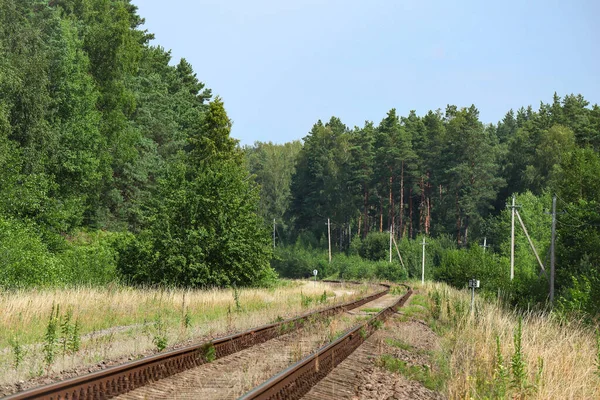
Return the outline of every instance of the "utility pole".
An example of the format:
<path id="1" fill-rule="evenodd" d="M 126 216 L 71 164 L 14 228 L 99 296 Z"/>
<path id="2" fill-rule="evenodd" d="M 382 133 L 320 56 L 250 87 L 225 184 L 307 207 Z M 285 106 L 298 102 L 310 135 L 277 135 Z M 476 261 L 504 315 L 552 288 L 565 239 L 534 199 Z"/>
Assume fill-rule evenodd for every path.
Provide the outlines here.
<path id="1" fill-rule="evenodd" d="M 425 264 L 425 245 L 426 247 L 425 237 L 423 237 L 422 246 L 422 284 L 424 284 L 424 280 Z"/>
<path id="2" fill-rule="evenodd" d="M 274 217 L 273 222 L 273 247 L 275 250 L 276 242 L 276 221 Z"/>
<path id="3" fill-rule="evenodd" d="M 392 248 L 393 230 L 393 225 L 391 225 L 389 235 L 389 263 L 392 263 Z"/>
<path id="4" fill-rule="evenodd" d="M 483 247 L 483 251 L 484 253 L 486 252 L 486 248 L 491 247 L 487 245 L 487 237 L 484 237 Z"/>
<path id="5" fill-rule="evenodd" d="M 511 216 L 511 246 L 510 269 L 510 276 L 511 282 L 514 278 L 514 262 L 515 242 L 515 231 L 514 227 L 515 223 L 515 203 L 516 199 L 514 194 L 512 197 Z"/>
<path id="6" fill-rule="evenodd" d="M 328 229 L 328 237 L 329 255 L 329 263 L 331 263 L 331 241 L 330 224 L 330 220 L 328 217 L 328 223 L 327 221 Z"/>
<path id="7" fill-rule="evenodd" d="M 552 305 L 554 298 L 554 289 L 555 267 L 555 247 L 556 225 L 556 202 L 557 198 L 554 194 L 552 202 L 552 218 L 551 237 L 550 260 L 550 302 Z"/>

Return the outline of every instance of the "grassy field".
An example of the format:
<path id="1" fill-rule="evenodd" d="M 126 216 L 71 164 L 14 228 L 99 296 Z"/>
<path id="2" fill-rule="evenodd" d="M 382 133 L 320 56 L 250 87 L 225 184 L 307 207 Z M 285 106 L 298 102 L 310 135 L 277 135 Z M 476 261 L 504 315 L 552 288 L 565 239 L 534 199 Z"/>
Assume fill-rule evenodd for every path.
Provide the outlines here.
<path id="1" fill-rule="evenodd" d="M 34 377 L 93 366 L 107 360 L 125 361 L 176 345 L 223 335 L 283 319 L 311 310 L 349 301 L 380 289 L 372 285 L 342 286 L 323 283 L 283 281 L 277 287 L 268 289 L 241 289 L 183 290 L 135 289 L 118 286 L 103 288 L 91 288 L 0 292 L 0 385 L 13 383 Z"/>
<path id="2" fill-rule="evenodd" d="M 518 313 L 498 304 L 477 299 L 474 313 L 470 309 L 470 294 L 465 290 L 459 291 L 439 283 L 428 283 L 423 287 L 418 283 L 412 284 L 420 293 L 414 296 L 409 305 L 402 310 L 405 320 L 424 320 L 440 336 L 441 350 L 432 356 L 437 361 L 430 371 L 416 373 L 400 361 L 387 358 L 380 363 L 388 369 L 421 381 L 427 386 L 446 393 L 449 399 L 495 399 L 499 398 L 522 399 L 600 399 L 600 338 L 593 327 L 587 326 L 575 320 L 560 319 L 552 313 L 530 312 Z"/>

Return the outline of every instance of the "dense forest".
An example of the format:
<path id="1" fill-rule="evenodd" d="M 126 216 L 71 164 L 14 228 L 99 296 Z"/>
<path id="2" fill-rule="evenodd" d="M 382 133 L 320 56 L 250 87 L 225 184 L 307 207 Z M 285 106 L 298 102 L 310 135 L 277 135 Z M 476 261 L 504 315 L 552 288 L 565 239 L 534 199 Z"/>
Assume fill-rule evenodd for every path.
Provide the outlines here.
<path id="1" fill-rule="evenodd" d="M 496 125 L 481 122 L 477 108 L 452 106 L 418 115 L 413 111 L 403 117 L 392 108 L 378 124 L 367 120 L 363 127 L 348 127 L 338 118 L 317 122 L 304 139 L 284 144 L 260 143 L 242 148 L 230 135 L 232 125 L 222 99 L 214 97 L 184 58 L 174 64 L 169 51 L 150 44 L 154 36 L 142 28 L 144 22 L 130 0 L 0 0 L 0 285 L 5 288 L 112 283 L 178 285 L 191 287 L 269 284 L 279 274 L 297 278 L 317 267 L 325 277 L 399 280 L 420 277 L 423 239 L 426 243 L 426 278 L 443 280 L 461 288 L 471 276 L 481 279 L 485 293 L 505 296 L 515 304 L 547 304 L 553 196 L 557 198 L 556 253 L 556 298 L 560 309 L 600 314 L 600 107 L 588 103 L 581 95 L 554 96 L 548 103 L 511 110 Z M 511 196 L 516 195 L 516 207 L 540 258 L 539 263 L 520 225 L 516 221 L 515 280 L 510 279 Z M 331 263 L 327 257 L 329 231 L 334 254 Z M 389 261 L 390 230 L 396 247 Z"/>
<path id="2" fill-rule="evenodd" d="M 300 275 L 311 266 L 296 267 L 298 260 L 292 255 L 309 247 L 327 249 L 327 219 L 331 220 L 332 247 L 339 252 L 359 255 L 376 261 L 388 258 L 388 233 L 390 229 L 399 241 L 399 252 L 404 252 L 409 276 L 421 276 L 421 239 L 428 237 L 428 276 L 463 287 L 471 277 L 479 277 L 489 292 L 505 291 L 516 303 L 547 302 L 548 294 L 552 196 L 557 195 L 556 256 L 556 289 L 561 297 L 561 306 L 596 313 L 600 312 L 600 154 L 600 106 L 592 106 L 580 95 L 559 96 L 555 94 L 550 103 L 541 103 L 537 112 L 530 106 L 508 111 L 503 119 L 495 125 L 483 123 L 475 106 L 461 108 L 453 105 L 419 116 L 413 111 L 401 117 L 394 108 L 377 124 L 367 121 L 363 127 L 348 128 L 339 118 L 333 117 L 327 122 L 318 121 L 304 139 L 300 151 L 297 142 L 280 145 L 258 143 L 246 149 L 249 165 L 262 187 L 263 211 L 267 224 L 275 222 L 276 238 L 288 248 L 280 251 L 277 269 L 288 275 Z M 520 224 L 516 221 L 515 280 L 510 280 L 511 209 L 506 208 L 515 194 L 517 210 L 540 258 L 540 266 Z M 330 273 L 346 272 L 347 277 L 357 278 L 366 273 L 364 269 L 348 274 L 347 260 L 332 268 L 322 258 L 314 261 Z M 295 155 L 295 169 L 288 164 L 280 167 L 278 163 Z M 374 275 L 389 278 L 389 269 Z"/>
<path id="3" fill-rule="evenodd" d="M 120 279 L 130 283 L 195 285 L 257 284 L 274 276 L 269 264 L 272 249 L 268 233 L 256 211 L 259 199 L 257 187 L 248 177 L 241 150 L 230 136 L 231 123 L 224 108 L 224 103 L 200 82 L 186 59 L 172 66 L 169 51 L 149 45 L 152 35 L 141 28 L 143 21 L 129 0 L 0 0 L 0 231 L 0 285 L 6 287 L 63 284 L 96 284 Z"/>

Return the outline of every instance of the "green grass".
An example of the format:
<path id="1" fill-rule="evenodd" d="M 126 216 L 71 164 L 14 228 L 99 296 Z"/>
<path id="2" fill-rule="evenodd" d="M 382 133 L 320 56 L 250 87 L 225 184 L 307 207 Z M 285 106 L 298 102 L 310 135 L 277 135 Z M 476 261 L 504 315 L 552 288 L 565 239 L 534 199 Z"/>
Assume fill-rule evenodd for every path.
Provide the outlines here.
<path id="1" fill-rule="evenodd" d="M 415 380 L 421 383 L 428 389 L 439 392 L 443 390 L 445 385 L 445 378 L 444 374 L 440 374 L 433 371 L 426 365 L 410 365 L 407 363 L 390 355 L 384 355 L 379 358 L 378 365 L 391 372 L 400 374 L 412 380 Z"/>
<path id="2" fill-rule="evenodd" d="M 410 304 L 413 305 L 419 305 L 427 309 L 431 308 L 430 307 L 429 299 L 424 295 L 422 294 L 415 294 L 411 297 L 411 301 Z"/>
<path id="3" fill-rule="evenodd" d="M 388 337 L 385 341 L 388 345 L 408 351 L 413 351 L 417 349 L 415 347 L 400 340 L 389 338 Z"/>

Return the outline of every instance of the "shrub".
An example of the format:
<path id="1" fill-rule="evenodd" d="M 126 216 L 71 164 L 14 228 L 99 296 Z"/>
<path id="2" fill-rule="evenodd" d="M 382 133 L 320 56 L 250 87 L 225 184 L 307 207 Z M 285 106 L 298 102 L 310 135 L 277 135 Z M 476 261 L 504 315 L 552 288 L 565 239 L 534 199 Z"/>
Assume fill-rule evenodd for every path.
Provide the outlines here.
<path id="1" fill-rule="evenodd" d="M 389 234 L 381 232 L 370 232 L 362 242 L 359 248 L 359 254 L 362 258 L 367 259 L 373 261 L 383 260 L 389 257 Z"/>
<path id="2" fill-rule="evenodd" d="M 50 252 L 33 226 L 17 221 L 0 217 L 0 287 L 17 288 L 57 284 L 64 279 L 59 260 Z"/>

